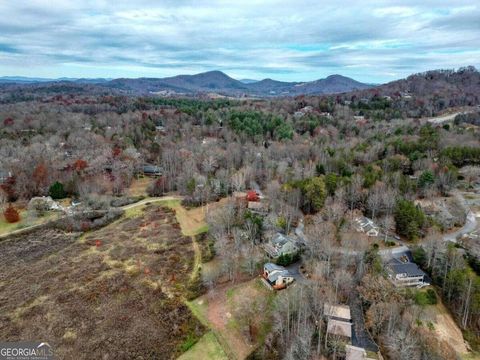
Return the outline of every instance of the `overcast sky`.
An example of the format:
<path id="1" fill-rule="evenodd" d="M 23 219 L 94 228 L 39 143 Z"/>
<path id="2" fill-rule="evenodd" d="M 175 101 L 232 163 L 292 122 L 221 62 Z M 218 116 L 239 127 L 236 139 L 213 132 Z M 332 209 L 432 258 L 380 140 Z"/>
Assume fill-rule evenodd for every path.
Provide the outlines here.
<path id="1" fill-rule="evenodd" d="M 267 1 L 242 0 L 228 1 L 201 0 L 125 1 L 0 0 L 0 76 L 71 77 L 160 77 L 181 74 L 189 74 L 218 69 L 236 78 L 292 80 L 304 81 L 322 78 L 332 74 L 341 74 L 366 82 L 385 82 L 430 69 L 453 68 L 469 65 L 480 67 L 480 0 L 454 0 L 376 1 L 347 0 L 325 1 L 321 0 Z"/>

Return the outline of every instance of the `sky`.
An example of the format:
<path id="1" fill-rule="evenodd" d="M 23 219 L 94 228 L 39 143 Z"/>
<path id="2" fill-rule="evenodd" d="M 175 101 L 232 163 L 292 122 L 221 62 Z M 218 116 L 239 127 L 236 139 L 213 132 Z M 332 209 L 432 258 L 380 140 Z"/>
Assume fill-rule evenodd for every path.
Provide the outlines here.
<path id="1" fill-rule="evenodd" d="M 243 0 L 228 1 L 208 0 L 107 1 L 24 0 L 20 1 L 0 0 L 0 76 L 113 78 L 124 77 L 160 77 L 220 70 L 237 79 L 257 79 L 270 78 L 286 81 L 311 81 L 336 73 L 369 83 L 388 82 L 414 73 L 435 69 L 450 69 L 470 65 L 480 68 L 480 0 L 409 0 L 399 1 L 325 0 L 265 1 Z"/>

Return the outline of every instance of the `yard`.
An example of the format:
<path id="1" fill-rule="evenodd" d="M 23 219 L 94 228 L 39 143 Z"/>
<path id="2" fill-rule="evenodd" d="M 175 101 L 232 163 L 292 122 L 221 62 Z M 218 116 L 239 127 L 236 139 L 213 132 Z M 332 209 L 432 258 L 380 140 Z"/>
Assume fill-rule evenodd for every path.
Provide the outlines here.
<path id="1" fill-rule="evenodd" d="M 451 345 L 454 350 L 460 355 L 464 355 L 468 353 L 468 349 L 464 340 L 462 332 L 456 323 L 448 310 L 440 300 L 436 305 L 428 305 L 424 307 L 420 313 L 419 319 L 421 322 L 422 326 L 426 326 L 430 328 L 440 340 L 444 341 Z"/>
<path id="2" fill-rule="evenodd" d="M 191 283 L 195 254 L 191 238 L 183 235 L 179 224 L 172 210 L 152 204 L 132 209 L 121 219 L 99 230 L 82 234 L 61 232 L 57 230 L 38 230 L 0 243 L 0 338 L 12 341 L 31 339 L 40 339 L 51 343 L 59 358 L 74 358 L 81 359 L 102 358 L 107 353 L 118 359 L 145 358 L 175 358 L 188 349 L 199 339 L 209 342 L 209 338 L 202 338 L 206 329 L 192 314 L 184 302 Z"/>
<path id="3" fill-rule="evenodd" d="M 19 210 L 20 217 L 20 221 L 15 223 L 11 223 L 7 222 L 2 213 L 0 216 L 0 236 L 7 234 L 13 231 L 20 230 L 30 226 L 38 225 L 49 221 L 59 217 L 61 214 L 60 212 L 52 211 L 47 212 L 45 216 L 33 218 L 29 217 L 28 213 L 24 208 Z"/>
<path id="4" fill-rule="evenodd" d="M 264 287 L 258 279 L 254 279 L 247 282 L 218 288 L 211 292 L 188 303 L 191 310 L 205 325 L 210 327 L 223 347 L 226 354 L 235 359 L 245 359 L 262 341 L 270 329 L 271 319 L 273 315 L 273 299 L 275 294 Z M 201 351 L 195 347 L 191 350 Z"/>

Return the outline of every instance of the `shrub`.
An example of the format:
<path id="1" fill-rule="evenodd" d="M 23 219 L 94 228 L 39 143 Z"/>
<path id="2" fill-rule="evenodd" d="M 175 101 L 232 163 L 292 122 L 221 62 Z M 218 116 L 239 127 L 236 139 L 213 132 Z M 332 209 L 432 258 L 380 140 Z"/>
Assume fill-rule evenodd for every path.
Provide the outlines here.
<path id="1" fill-rule="evenodd" d="M 296 254 L 281 254 L 278 258 L 276 262 L 277 265 L 283 266 L 287 266 L 299 260 L 300 259 L 300 255 L 298 253 Z"/>
<path id="2" fill-rule="evenodd" d="M 421 291 L 416 292 L 414 298 L 416 304 L 422 306 L 430 305 L 434 305 L 437 303 L 437 299 L 435 291 L 433 289 L 429 289 L 425 292 Z"/>
<path id="3" fill-rule="evenodd" d="M 166 179 L 162 176 L 161 176 L 152 183 L 147 189 L 147 193 L 149 196 L 156 197 L 162 196 L 166 191 L 167 193 L 166 184 Z"/>
<path id="4" fill-rule="evenodd" d="M 49 187 L 49 194 L 52 198 L 53 199 L 62 199 L 66 197 L 66 195 L 63 184 L 57 181 Z"/>
<path id="5" fill-rule="evenodd" d="M 11 223 L 15 223 L 20 221 L 20 215 L 18 211 L 10 204 L 4 212 L 4 216 L 7 222 Z"/>

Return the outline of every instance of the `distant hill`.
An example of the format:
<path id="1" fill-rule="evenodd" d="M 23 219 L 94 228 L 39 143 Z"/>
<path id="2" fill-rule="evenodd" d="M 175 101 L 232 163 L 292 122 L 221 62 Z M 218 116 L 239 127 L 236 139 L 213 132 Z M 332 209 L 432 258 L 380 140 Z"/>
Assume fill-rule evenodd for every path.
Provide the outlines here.
<path id="1" fill-rule="evenodd" d="M 215 93 L 228 96 L 254 96 L 263 97 L 280 96 L 327 94 L 339 93 L 369 88 L 373 85 L 364 84 L 344 76 L 334 75 L 315 81 L 302 83 L 298 82 L 283 82 L 270 79 L 265 79 L 260 81 L 250 80 L 237 80 L 232 78 L 220 71 L 210 71 L 194 75 L 180 75 L 164 78 L 140 78 L 134 79 L 126 78 L 112 79 L 71 79 L 67 78 L 57 79 L 22 78 L 18 77 L 0 78 L 0 84 L 37 84 L 60 83 L 70 82 L 78 84 L 89 84 L 135 95 L 165 92 L 180 94 Z"/>
<path id="2" fill-rule="evenodd" d="M 455 102 L 457 98 L 467 102 L 474 99 L 477 104 L 480 96 L 480 72 L 473 66 L 460 68 L 457 70 L 433 70 L 408 76 L 407 78 L 394 81 L 361 91 L 353 91 L 352 94 L 345 94 L 345 96 L 355 96 L 359 97 L 372 95 L 373 94 L 385 96 L 397 97 L 409 95 L 416 98 L 429 99 L 435 98 L 443 101 L 447 101 Z"/>
<path id="3" fill-rule="evenodd" d="M 240 79 L 239 81 L 245 84 L 249 84 L 254 83 L 259 81 L 260 80 L 248 79 Z"/>

